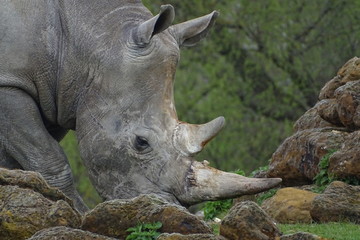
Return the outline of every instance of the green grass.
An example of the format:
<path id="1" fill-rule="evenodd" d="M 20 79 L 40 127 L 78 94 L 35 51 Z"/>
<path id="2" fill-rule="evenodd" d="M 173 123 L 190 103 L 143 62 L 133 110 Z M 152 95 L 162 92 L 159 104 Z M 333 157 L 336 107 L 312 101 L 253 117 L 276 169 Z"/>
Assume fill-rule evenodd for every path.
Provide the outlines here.
<path id="1" fill-rule="evenodd" d="M 126 238 L 126 240 L 155 240 L 161 233 L 156 230 L 158 230 L 162 227 L 162 223 L 160 222 L 156 222 L 154 223 L 139 223 L 137 226 L 129 228 L 126 231 L 130 233 Z"/>
<path id="2" fill-rule="evenodd" d="M 292 234 L 298 232 L 307 232 L 312 233 L 327 239 L 336 240 L 360 240 L 360 226 L 352 223 L 328 223 L 326 224 L 280 224 L 278 225 L 281 231 L 285 234 Z"/>

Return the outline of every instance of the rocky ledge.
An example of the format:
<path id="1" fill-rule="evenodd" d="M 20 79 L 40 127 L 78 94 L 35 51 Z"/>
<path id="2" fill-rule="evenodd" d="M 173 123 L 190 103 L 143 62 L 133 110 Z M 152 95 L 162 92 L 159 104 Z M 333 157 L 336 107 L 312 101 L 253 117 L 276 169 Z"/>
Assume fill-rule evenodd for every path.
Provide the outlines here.
<path id="1" fill-rule="evenodd" d="M 294 126 L 295 133 L 284 141 L 279 147 L 273 155 L 267 177 L 279 177 L 283 179 L 283 183 L 287 186 L 297 186 L 312 183 L 315 176 L 320 172 L 319 165 L 320 160 L 326 155 L 330 153 L 328 164 L 328 174 L 338 179 L 343 179 L 349 181 L 360 182 L 360 90 L 360 58 L 354 57 L 347 62 L 344 66 L 340 68 L 336 76 L 328 82 L 325 85 L 320 92 L 317 104 L 298 119 Z"/>
<path id="2" fill-rule="evenodd" d="M 135 227 L 139 222 L 148 223 L 161 222 L 162 226 L 158 230 L 161 234 L 157 239 L 166 240 L 199 240 L 212 239 L 217 240 L 232 239 L 298 239 L 290 235 L 282 236 L 273 219 L 255 203 L 250 201 L 240 202 L 234 205 L 222 222 L 220 228 L 221 235 L 214 235 L 211 228 L 203 221 L 180 206 L 168 203 L 155 195 L 142 195 L 133 199 L 125 200 L 118 199 L 101 203 L 92 210 L 81 216 L 77 211 L 73 209 L 71 201 L 59 191 L 49 186 L 39 173 L 17 170 L 0 169 L 0 240 L 19 240 L 26 239 L 35 240 L 56 239 L 65 239 L 69 240 L 88 239 L 106 240 L 115 239 L 125 239 L 129 233 L 125 231 L 131 227 Z M 305 232 L 293 236 L 309 236 Z M 318 238 L 303 238 L 307 239 L 320 239 Z"/>

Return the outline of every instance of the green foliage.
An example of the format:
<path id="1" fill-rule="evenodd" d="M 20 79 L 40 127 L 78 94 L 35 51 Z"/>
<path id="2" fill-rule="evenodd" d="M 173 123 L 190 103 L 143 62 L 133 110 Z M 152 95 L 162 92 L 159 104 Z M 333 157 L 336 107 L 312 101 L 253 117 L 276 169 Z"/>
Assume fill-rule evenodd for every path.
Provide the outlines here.
<path id="1" fill-rule="evenodd" d="M 206 202 L 204 208 L 203 207 L 204 213 L 204 219 L 207 220 L 211 220 L 217 217 L 226 212 L 231 208 L 233 201 L 232 199 L 228 199 L 226 200 L 212 201 Z"/>
<path id="2" fill-rule="evenodd" d="M 334 181 L 334 177 L 329 174 L 328 171 L 329 161 L 330 157 L 338 150 L 334 150 L 332 149 L 328 151 L 328 153 L 323 156 L 320 161 L 318 165 L 319 169 L 319 173 L 315 176 L 313 180 L 314 180 L 317 187 L 313 191 L 317 193 L 322 193 L 331 182 Z"/>
<path id="3" fill-rule="evenodd" d="M 264 201 L 269 198 L 270 198 L 275 195 L 278 189 L 271 189 L 263 193 L 259 194 L 259 197 L 257 197 L 256 201 L 258 205 L 261 205 L 263 202 Z"/>
<path id="4" fill-rule="evenodd" d="M 139 223 L 137 226 L 129 228 L 126 231 L 130 233 L 126 238 L 126 240 L 155 240 L 161 233 L 156 230 L 158 230 L 162 227 L 162 223 L 160 222 L 156 222 L 154 223 Z"/>
<path id="5" fill-rule="evenodd" d="M 233 171 L 233 173 L 243 176 L 247 175 L 244 173 L 246 172 L 240 169 L 236 169 L 238 170 Z"/>
<path id="6" fill-rule="evenodd" d="M 343 178 L 336 177 L 328 173 L 329 162 L 330 158 L 337 150 L 331 149 L 321 159 L 318 165 L 319 169 L 319 173 L 315 176 L 313 180 L 314 180 L 316 187 L 311 191 L 318 193 L 322 193 L 330 183 L 336 180 L 342 181 L 348 184 L 353 185 L 360 185 L 360 181 L 359 179 L 355 177 L 351 177 Z"/>
<path id="7" fill-rule="evenodd" d="M 255 170 L 251 172 L 249 176 L 252 177 L 253 177 L 258 173 L 260 172 L 269 170 L 269 165 L 265 166 L 262 166 Z"/>
<path id="8" fill-rule="evenodd" d="M 298 232 L 307 232 L 312 233 L 327 239 L 346 240 L 354 240 L 359 238 L 360 234 L 360 230 L 359 225 L 351 223 L 327 223 L 325 224 L 280 224 L 278 225 L 281 231 L 285 234 L 292 234 Z"/>
<path id="9" fill-rule="evenodd" d="M 220 235 L 220 224 L 218 223 L 212 223 L 214 224 L 210 224 L 210 226 L 214 235 Z"/>
<path id="10" fill-rule="evenodd" d="M 360 185 L 360 179 L 354 176 L 350 176 L 352 177 L 347 177 L 341 180 L 344 182 L 351 185 Z"/>

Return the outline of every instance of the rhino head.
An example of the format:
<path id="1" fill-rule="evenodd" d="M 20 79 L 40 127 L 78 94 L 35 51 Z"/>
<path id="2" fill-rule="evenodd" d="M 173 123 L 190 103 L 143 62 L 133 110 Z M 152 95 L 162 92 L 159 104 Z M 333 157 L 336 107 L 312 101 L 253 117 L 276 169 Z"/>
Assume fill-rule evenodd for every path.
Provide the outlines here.
<path id="1" fill-rule="evenodd" d="M 192 46 L 207 35 L 218 14 L 216 11 L 199 18 L 171 26 L 174 16 L 173 6 L 164 5 L 158 15 L 153 16 L 146 12 L 144 19 L 132 19 L 121 24 L 119 34 L 114 34 L 107 44 L 108 54 L 99 55 L 98 66 L 91 74 L 91 81 L 79 107 L 76 127 L 81 155 L 88 170 L 90 178 L 100 195 L 106 200 L 118 198 L 131 198 L 142 194 L 155 193 L 170 201 L 187 206 L 203 201 L 230 198 L 260 192 L 271 188 L 280 183 L 282 179 L 262 179 L 248 178 L 235 174 L 223 172 L 208 166 L 207 162 L 198 162 L 193 158 L 223 128 L 225 121 L 223 117 L 219 117 L 205 124 L 196 125 L 178 121 L 173 95 L 174 76 L 179 59 L 179 46 Z"/>

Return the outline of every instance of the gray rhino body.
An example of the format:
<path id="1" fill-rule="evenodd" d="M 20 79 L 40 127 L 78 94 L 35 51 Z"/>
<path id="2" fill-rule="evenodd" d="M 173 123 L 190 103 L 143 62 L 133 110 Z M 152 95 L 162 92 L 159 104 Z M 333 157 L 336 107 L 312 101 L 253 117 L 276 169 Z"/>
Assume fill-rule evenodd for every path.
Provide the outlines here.
<path id="1" fill-rule="evenodd" d="M 0 18 L 0 167 L 17 168 L 40 172 L 50 185 L 59 188 L 74 201 L 77 208 L 82 212 L 87 209 L 75 189 L 68 161 L 58 143 L 70 128 L 76 131 L 82 158 L 96 189 L 104 199 L 131 198 L 143 193 L 155 193 L 172 202 L 189 205 L 202 201 L 232 197 L 262 191 L 277 185 L 281 179 L 250 179 L 216 170 L 193 160 L 192 156 L 202 150 L 203 146 L 217 134 L 224 125 L 222 116 L 204 125 L 192 125 L 177 120 L 173 97 L 173 85 L 175 70 L 179 57 L 179 47 L 193 45 L 206 35 L 217 16 L 216 12 L 187 22 L 171 26 L 174 16 L 174 9 L 169 5 L 162 6 L 159 15 L 153 16 L 138 0 L 114 0 L 110 1 L 82 0 L 6 0 L 1 3 Z"/>

